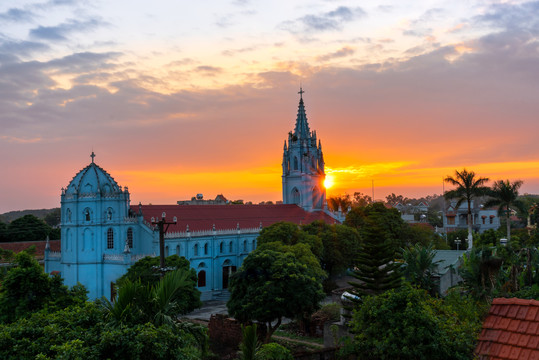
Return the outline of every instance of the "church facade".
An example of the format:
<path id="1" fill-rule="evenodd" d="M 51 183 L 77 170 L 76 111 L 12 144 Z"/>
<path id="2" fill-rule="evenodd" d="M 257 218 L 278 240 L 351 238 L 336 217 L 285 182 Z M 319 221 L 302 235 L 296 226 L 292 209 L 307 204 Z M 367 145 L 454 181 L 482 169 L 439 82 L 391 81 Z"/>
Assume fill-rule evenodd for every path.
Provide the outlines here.
<path id="1" fill-rule="evenodd" d="M 288 221 L 300 224 L 306 224 L 316 220 L 332 223 L 337 222 L 336 217 L 325 209 L 324 164 L 321 143 L 309 129 L 301 90 L 295 129 L 290 132 L 284 148 L 283 159 L 283 205 L 131 205 L 129 189 L 121 186 L 106 171 L 95 163 L 93 152 L 90 164 L 76 174 L 61 194 L 61 249 L 57 252 L 45 249 L 45 272 L 58 272 L 64 279 L 66 285 L 72 286 L 79 282 L 87 288 L 91 299 L 106 297 L 110 299 L 114 293 L 116 280 L 125 273 L 130 266 L 144 256 L 159 256 L 159 232 L 154 223 L 164 218 L 171 223 L 165 235 L 165 257 L 175 254 L 186 257 L 198 275 L 198 287 L 204 300 L 227 298 L 229 277 L 241 264 L 243 260 L 256 246 L 256 239 L 261 229 L 279 221 Z"/>

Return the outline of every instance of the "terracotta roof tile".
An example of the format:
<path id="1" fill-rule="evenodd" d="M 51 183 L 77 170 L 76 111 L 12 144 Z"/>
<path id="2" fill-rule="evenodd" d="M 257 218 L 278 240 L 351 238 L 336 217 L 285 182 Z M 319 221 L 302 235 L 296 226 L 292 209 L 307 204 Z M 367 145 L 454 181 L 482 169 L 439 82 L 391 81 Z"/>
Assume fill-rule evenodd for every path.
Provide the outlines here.
<path id="1" fill-rule="evenodd" d="M 530 323 L 529 321 L 521 321 L 519 325 L 519 326 L 516 331 L 520 333 L 526 333 L 526 329 L 527 330 Z"/>
<path id="2" fill-rule="evenodd" d="M 177 224 L 169 227 L 168 232 L 176 232 L 185 231 L 188 225 L 190 231 L 196 231 L 211 230 L 215 224 L 215 230 L 225 230 L 236 229 L 239 222 L 240 228 L 258 228 L 261 222 L 263 227 L 282 221 L 292 222 L 298 224 L 308 224 L 319 219 L 329 224 L 335 223 L 334 219 L 323 211 L 308 212 L 293 204 L 263 205 L 233 205 L 142 205 L 141 209 L 145 220 L 150 223 L 152 217 L 159 219 L 164 211 L 168 221 L 177 216 Z M 134 213 L 138 213 L 139 205 L 134 205 L 130 208 Z"/>
<path id="3" fill-rule="evenodd" d="M 512 332 L 516 332 L 520 324 L 520 320 L 511 320 L 507 328 L 507 330 L 511 331 Z"/>
<path id="4" fill-rule="evenodd" d="M 535 320 L 537 313 L 537 312 L 539 308 L 534 306 L 535 307 L 529 307 L 528 310 L 526 317 L 527 320 L 531 321 Z"/>
<path id="5" fill-rule="evenodd" d="M 488 316 L 484 322 L 482 331 L 475 352 L 479 359 L 498 359 L 502 360 L 515 359 L 523 359 L 521 360 L 534 359 L 539 360 L 539 319 L 536 318 L 539 314 L 539 301 L 534 300 L 498 298 L 500 299 L 494 299 Z"/>
<path id="6" fill-rule="evenodd" d="M 46 241 L 27 241 L 25 242 L 12 242 L 0 243 L 0 248 L 6 250 L 10 250 L 16 253 L 20 252 L 28 248 L 33 245 L 37 248 L 35 254 L 36 258 L 44 258 L 44 252 L 46 244 Z M 51 251 L 60 251 L 60 240 L 49 240 Z"/>

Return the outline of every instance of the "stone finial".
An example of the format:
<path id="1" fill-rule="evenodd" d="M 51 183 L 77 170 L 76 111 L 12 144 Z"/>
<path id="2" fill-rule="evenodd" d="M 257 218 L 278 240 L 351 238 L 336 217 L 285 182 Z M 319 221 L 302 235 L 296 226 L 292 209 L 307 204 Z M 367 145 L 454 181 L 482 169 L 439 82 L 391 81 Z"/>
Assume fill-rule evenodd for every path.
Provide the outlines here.
<path id="1" fill-rule="evenodd" d="M 189 226 L 187 223 L 186 228 L 186 232 L 189 233 L 190 229 L 189 231 Z"/>
<path id="2" fill-rule="evenodd" d="M 216 228 L 214 223 L 212 229 L 214 231 L 216 231 Z"/>
<path id="3" fill-rule="evenodd" d="M 126 238 L 125 242 L 124 251 L 122 251 L 126 254 L 130 253 L 129 242 L 128 244 L 128 239 Z"/>
<path id="4" fill-rule="evenodd" d="M 141 215 L 142 215 L 142 206 L 141 202 L 139 202 L 138 209 L 138 214 Z"/>
<path id="5" fill-rule="evenodd" d="M 262 221 L 260 221 L 259 227 L 261 230 L 263 226 L 262 225 Z"/>
<path id="6" fill-rule="evenodd" d="M 237 230 L 240 230 L 240 225 L 238 221 L 237 226 Z"/>
<path id="7" fill-rule="evenodd" d="M 48 235 L 47 234 L 46 240 L 45 251 L 50 251 L 50 240 Z"/>

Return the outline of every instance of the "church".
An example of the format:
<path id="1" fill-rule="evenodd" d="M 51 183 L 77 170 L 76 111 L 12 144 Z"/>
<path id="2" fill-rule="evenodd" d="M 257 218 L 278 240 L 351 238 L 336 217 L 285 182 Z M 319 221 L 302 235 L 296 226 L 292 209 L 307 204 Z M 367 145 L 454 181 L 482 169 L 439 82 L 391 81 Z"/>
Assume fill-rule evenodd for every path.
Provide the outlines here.
<path id="1" fill-rule="evenodd" d="M 128 187 L 119 185 L 109 173 L 95 163 L 95 155 L 92 151 L 90 164 L 78 172 L 61 192 L 61 248 L 59 252 L 52 251 L 47 246 L 45 252 L 45 271 L 59 273 L 64 279 L 66 285 L 72 286 L 79 282 L 87 288 L 89 299 L 104 297 L 111 298 L 115 292 L 115 281 L 126 272 L 129 267 L 144 256 L 159 256 L 159 231 L 155 223 L 163 219 L 171 223 L 165 232 L 164 251 L 166 257 L 175 254 L 185 257 L 198 274 L 198 288 L 201 292 L 201 300 L 227 299 L 229 277 L 241 264 L 243 260 L 256 246 L 256 240 L 261 229 L 282 220 L 302 225 L 318 220 L 330 223 L 338 222 L 339 217 L 326 209 L 326 200 L 324 162 L 321 143 L 315 132 L 310 130 L 302 97 L 304 92 L 300 89 L 300 98 L 295 126 L 284 143 L 282 166 L 282 181 L 283 203 L 275 205 L 189 204 L 165 205 L 131 205 Z"/>

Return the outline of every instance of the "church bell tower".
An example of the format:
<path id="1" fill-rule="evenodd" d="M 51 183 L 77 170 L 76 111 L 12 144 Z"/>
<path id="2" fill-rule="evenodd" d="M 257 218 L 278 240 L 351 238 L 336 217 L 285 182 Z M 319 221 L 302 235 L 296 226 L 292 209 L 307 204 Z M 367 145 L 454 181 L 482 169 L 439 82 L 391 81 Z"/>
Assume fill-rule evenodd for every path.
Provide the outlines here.
<path id="1" fill-rule="evenodd" d="M 309 211 L 322 210 L 326 201 L 326 190 L 324 186 L 325 175 L 324 168 L 324 163 L 321 142 L 317 140 L 316 131 L 310 131 L 305 110 L 304 102 L 302 96 L 304 92 L 300 87 L 300 98 L 296 122 L 294 131 L 289 132 L 288 137 L 288 143 L 285 139 L 282 165 L 283 171 L 282 179 L 283 189 L 283 204 L 296 204 L 305 210 Z"/>

